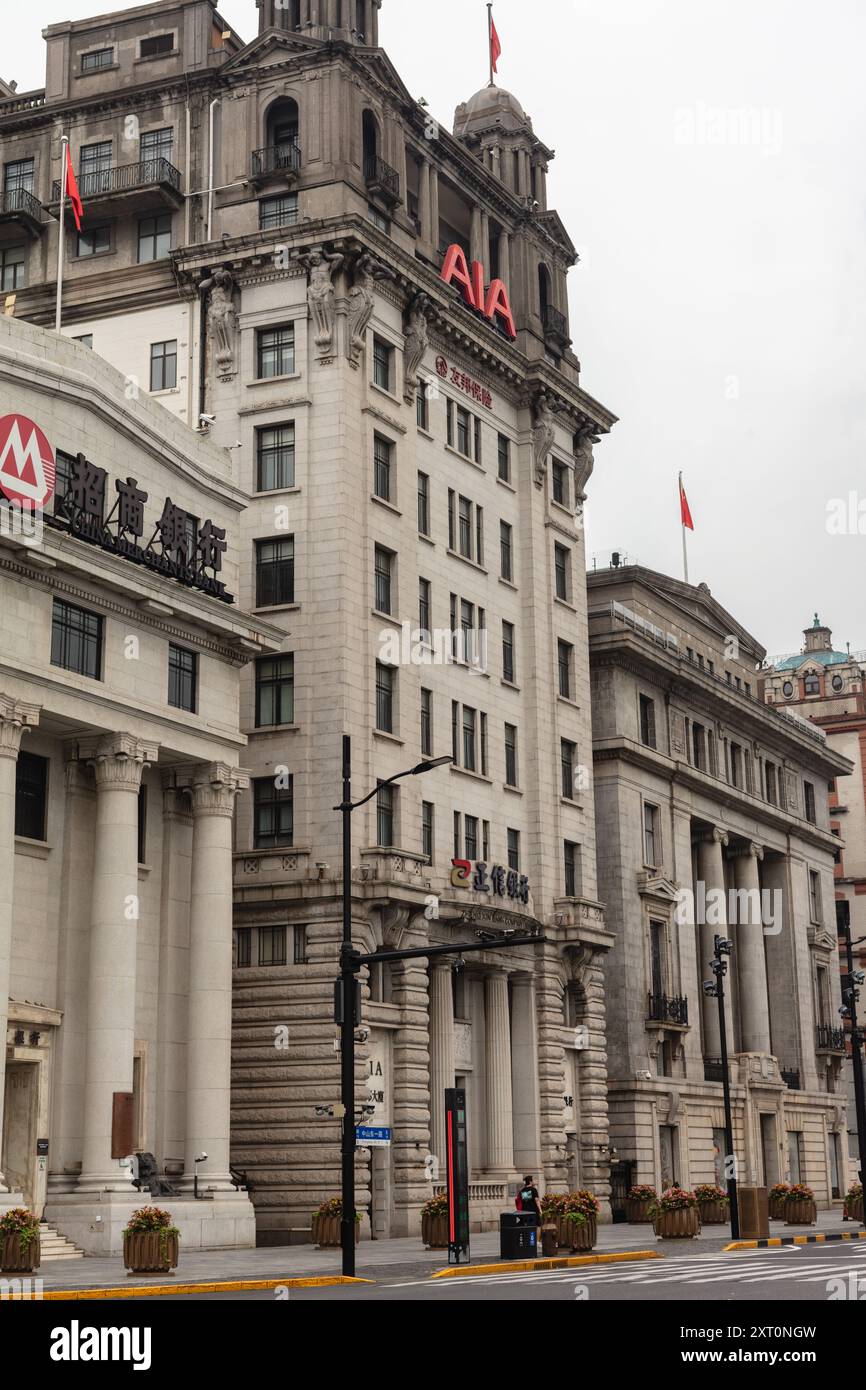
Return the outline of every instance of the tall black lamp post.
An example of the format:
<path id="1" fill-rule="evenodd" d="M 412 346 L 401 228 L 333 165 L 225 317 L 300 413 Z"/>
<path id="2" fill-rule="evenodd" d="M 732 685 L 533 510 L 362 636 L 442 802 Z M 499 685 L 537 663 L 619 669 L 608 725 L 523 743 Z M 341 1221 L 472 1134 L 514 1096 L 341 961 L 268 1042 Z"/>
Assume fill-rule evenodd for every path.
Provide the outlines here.
<path id="1" fill-rule="evenodd" d="M 355 1276 L 355 1160 L 356 1138 L 355 1095 L 355 1031 L 359 1021 L 356 1015 L 356 999 L 358 991 L 358 974 L 362 964 L 360 953 L 352 947 L 351 883 L 352 861 L 351 814 L 377 796 L 381 787 L 390 785 L 408 776 L 416 776 L 453 762 L 451 757 L 426 760 L 403 772 L 378 782 L 372 791 L 356 802 L 352 802 L 351 781 L 351 739 L 344 735 L 342 742 L 342 803 L 334 809 L 342 814 L 342 938 L 337 1012 L 341 1030 L 341 1072 L 342 1140 L 341 1146 L 342 1190 L 341 1239 L 343 1276 Z"/>
<path id="2" fill-rule="evenodd" d="M 850 921 L 850 905 L 845 901 L 837 901 L 837 931 L 845 939 L 847 972 L 843 980 L 842 996 L 843 1000 L 842 1016 L 850 1020 L 851 1030 L 853 1073 L 860 1173 L 859 1177 L 862 1185 L 866 1176 L 866 1094 L 864 1088 L 863 1056 L 861 1050 L 864 1040 L 863 1030 L 859 1027 L 856 1007 L 860 994 L 858 986 L 864 984 L 864 972 L 854 970 L 853 946 L 861 944 L 866 938 L 852 941 Z"/>
<path id="3" fill-rule="evenodd" d="M 709 963 L 715 979 L 704 983 L 703 987 L 706 994 L 717 999 L 718 1003 L 724 1108 L 725 1115 L 726 1154 L 725 1159 L 732 1239 L 738 1239 L 740 1234 L 739 1213 L 737 1192 L 736 1161 L 734 1151 L 732 1106 L 731 1101 L 726 1019 L 724 1001 L 724 978 L 727 973 L 728 966 L 726 957 L 730 956 L 733 942 L 716 934 L 715 939 L 715 951 L 713 960 Z"/>

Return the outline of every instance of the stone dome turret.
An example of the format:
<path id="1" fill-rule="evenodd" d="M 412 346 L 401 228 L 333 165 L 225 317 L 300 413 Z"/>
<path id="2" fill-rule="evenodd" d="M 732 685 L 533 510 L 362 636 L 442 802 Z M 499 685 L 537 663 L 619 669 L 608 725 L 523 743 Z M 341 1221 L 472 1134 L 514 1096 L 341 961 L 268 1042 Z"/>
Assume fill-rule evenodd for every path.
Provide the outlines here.
<path id="1" fill-rule="evenodd" d="M 477 92 L 466 102 L 457 107 L 454 120 L 454 135 L 459 139 L 478 137 L 495 130 L 503 133 L 512 134 L 531 130 L 532 122 L 516 97 L 505 89 L 495 85 L 489 85 Z"/>

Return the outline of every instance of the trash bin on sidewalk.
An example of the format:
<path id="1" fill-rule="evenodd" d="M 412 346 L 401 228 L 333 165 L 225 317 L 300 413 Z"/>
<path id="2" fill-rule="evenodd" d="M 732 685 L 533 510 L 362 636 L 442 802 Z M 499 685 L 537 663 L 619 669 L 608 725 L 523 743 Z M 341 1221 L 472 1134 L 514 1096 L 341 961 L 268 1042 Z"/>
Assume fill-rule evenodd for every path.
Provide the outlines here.
<path id="1" fill-rule="evenodd" d="M 764 1239 L 770 1236 L 769 1218 L 769 1193 L 766 1187 L 738 1185 L 738 1206 L 740 1221 L 740 1238 L 746 1240 Z"/>
<path id="2" fill-rule="evenodd" d="M 553 1257 L 557 1255 L 558 1251 L 557 1227 L 553 1224 L 542 1226 L 541 1236 L 542 1246 L 542 1253 L 544 1257 Z"/>
<path id="3" fill-rule="evenodd" d="M 533 1212 L 520 1212 L 514 1211 L 500 1214 L 500 1255 L 502 1259 L 535 1259 L 538 1254 L 538 1234 L 537 1215 Z"/>

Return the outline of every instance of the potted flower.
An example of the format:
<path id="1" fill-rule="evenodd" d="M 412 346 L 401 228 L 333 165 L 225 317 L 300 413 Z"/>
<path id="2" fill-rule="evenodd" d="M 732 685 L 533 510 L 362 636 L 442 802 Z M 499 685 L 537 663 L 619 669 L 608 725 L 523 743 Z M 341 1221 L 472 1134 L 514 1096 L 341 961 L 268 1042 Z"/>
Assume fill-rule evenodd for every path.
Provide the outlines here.
<path id="1" fill-rule="evenodd" d="M 650 1210 L 656 1235 L 660 1238 L 693 1238 L 699 1233 L 701 1225 L 698 1202 L 695 1192 L 673 1187 L 663 1192 L 657 1203 Z"/>
<path id="2" fill-rule="evenodd" d="M 568 1194 L 558 1193 L 546 1193 L 541 1199 L 542 1225 L 552 1224 L 556 1225 L 564 1212 Z"/>
<path id="3" fill-rule="evenodd" d="M 864 1211 L 863 1188 L 861 1183 L 854 1181 L 849 1189 L 844 1202 L 846 1219 L 864 1224 Z"/>
<path id="4" fill-rule="evenodd" d="M 698 1203 L 701 1225 L 724 1224 L 729 1220 L 729 1198 L 726 1192 L 715 1184 L 700 1184 L 695 1187 L 695 1194 Z"/>
<path id="5" fill-rule="evenodd" d="M 814 1224 L 817 1220 L 817 1209 L 813 1190 L 805 1184 L 794 1184 L 790 1189 L 785 1202 L 785 1223 L 789 1226 Z"/>
<path id="6" fill-rule="evenodd" d="M 130 1274 L 151 1273 L 169 1274 L 179 1261 L 179 1229 L 173 1225 L 170 1213 L 155 1206 L 141 1207 L 133 1212 L 123 1233 L 123 1253 L 124 1263 Z"/>
<path id="7" fill-rule="evenodd" d="M 649 1207 L 658 1200 L 657 1191 L 650 1185 L 636 1185 L 631 1187 L 627 1195 L 627 1219 L 630 1224 L 646 1224 L 650 1222 Z"/>
<path id="8" fill-rule="evenodd" d="M 444 1249 L 449 1247 L 448 1207 L 447 1194 L 442 1193 L 430 1199 L 421 1208 L 421 1232 L 424 1245 L 431 1249 Z"/>
<path id="9" fill-rule="evenodd" d="M 41 1252 L 38 1220 L 33 1212 L 24 1208 L 13 1208 L 0 1216 L 0 1271 L 14 1273 L 29 1273 L 39 1268 L 41 1260 Z"/>
<path id="10" fill-rule="evenodd" d="M 322 1202 L 312 1218 L 312 1240 L 321 1248 L 340 1248 L 341 1241 L 342 1201 L 340 1197 L 335 1197 Z M 355 1212 L 355 1242 L 359 1244 L 361 1213 Z"/>
<path id="11" fill-rule="evenodd" d="M 557 1222 L 557 1238 L 559 1246 L 582 1251 L 592 1250 L 597 1242 L 597 1218 L 599 1210 L 599 1200 L 587 1189 L 566 1195 Z"/>
<path id="12" fill-rule="evenodd" d="M 785 1202 L 791 1189 L 788 1183 L 778 1183 L 771 1188 L 769 1193 L 770 1219 L 785 1220 Z"/>

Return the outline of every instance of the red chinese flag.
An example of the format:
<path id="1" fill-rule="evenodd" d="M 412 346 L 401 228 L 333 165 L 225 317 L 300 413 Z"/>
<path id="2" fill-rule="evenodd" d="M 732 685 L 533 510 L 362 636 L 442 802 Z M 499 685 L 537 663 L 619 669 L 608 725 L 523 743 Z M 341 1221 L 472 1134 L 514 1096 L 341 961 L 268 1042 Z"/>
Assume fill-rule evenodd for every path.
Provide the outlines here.
<path id="1" fill-rule="evenodd" d="M 686 528 L 693 531 L 695 529 L 686 494 L 681 479 L 679 485 L 680 496 L 682 525 Z"/>
<path id="2" fill-rule="evenodd" d="M 76 225 L 76 229 L 80 232 L 84 213 L 83 206 L 80 196 L 76 179 L 72 165 L 70 150 L 67 143 L 66 150 L 66 192 L 71 204 Z"/>
<path id="3" fill-rule="evenodd" d="M 498 60 L 502 53 L 501 43 L 495 25 L 491 16 L 490 36 L 491 58 L 491 67 L 494 72 L 498 71 L 497 65 Z"/>

